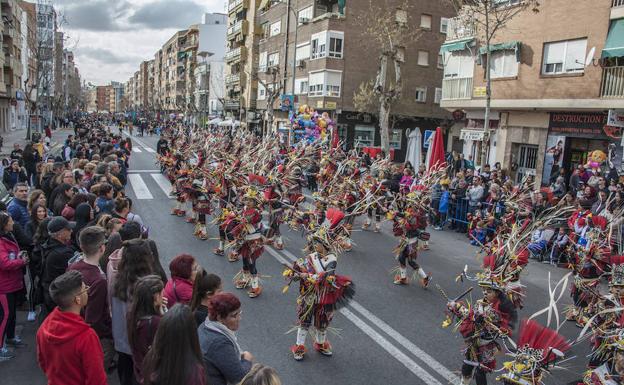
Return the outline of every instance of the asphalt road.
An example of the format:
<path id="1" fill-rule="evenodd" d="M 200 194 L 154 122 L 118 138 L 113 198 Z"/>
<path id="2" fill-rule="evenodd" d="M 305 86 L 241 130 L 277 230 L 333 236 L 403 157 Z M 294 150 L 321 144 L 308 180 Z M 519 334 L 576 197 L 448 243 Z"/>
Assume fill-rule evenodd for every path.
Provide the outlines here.
<path id="1" fill-rule="evenodd" d="M 294 362 L 289 349 L 295 339 L 295 333 L 288 333 L 295 327 L 296 315 L 295 309 L 296 289 L 283 294 L 282 264 L 302 255 L 304 240 L 300 235 L 283 228 L 286 250 L 280 251 L 268 248 L 257 263 L 264 290 L 259 298 L 249 299 L 244 291 L 235 290 L 231 279 L 241 267 L 241 263 L 232 263 L 211 253 L 219 241 L 216 228 L 209 228 L 210 240 L 201 241 L 192 236 L 193 226 L 169 214 L 174 201 L 167 196 L 165 180 L 159 173 L 154 151 L 157 137 L 134 137 L 134 151 L 130 162 L 132 175 L 127 191 L 135 203 L 134 209 L 150 227 L 150 237 L 157 242 L 165 271 L 171 258 L 183 252 L 193 254 L 206 270 L 220 275 L 224 281 L 224 290 L 237 293 L 243 304 L 244 313 L 238 339 L 243 349 L 252 352 L 258 361 L 276 368 L 284 384 L 421 384 L 436 385 L 456 383 L 462 361 L 462 338 L 450 329 L 442 329 L 441 324 L 445 316 L 445 301 L 434 284 L 440 285 L 452 298 L 465 290 L 473 283 L 454 281 L 465 265 L 474 270 L 479 266 L 475 250 L 464 235 L 449 231 L 432 231 L 430 250 L 420 253 L 419 264 L 434 277 L 429 289 L 423 290 L 417 282 L 407 286 L 394 286 L 391 271 L 397 264 L 391 252 L 398 242 L 391 234 L 390 224 L 386 223 L 381 233 L 355 231 L 353 237 L 355 244 L 354 250 L 341 256 L 338 265 L 339 273 L 351 276 L 356 285 L 356 296 L 350 305 L 335 315 L 332 325 L 336 332 L 329 335 L 335 355 L 329 359 L 314 352 L 308 337 L 309 352 L 302 362 Z M 548 305 L 549 276 L 553 284 L 566 274 L 566 270 L 531 262 L 522 280 L 527 287 L 526 307 L 520 312 L 520 317 L 527 317 Z M 7 384 L 42 384 L 46 382 L 36 366 L 34 351 L 31 346 L 19 352 L 19 358 L 11 363 L 0 364 L 0 384 Z M 586 364 L 587 342 L 574 347 L 570 355 L 578 356 L 566 363 L 566 370 L 559 370 L 544 379 L 546 384 L 566 384 L 581 377 Z M 580 329 L 567 322 L 561 332 L 570 338 L 576 338 Z M 26 338 L 33 334 L 33 324 L 26 324 Z M 559 311 L 570 303 L 567 291 Z M 477 299 L 480 291 L 476 286 L 473 299 Z M 489 375 L 490 383 L 495 383 L 494 375 Z M 499 367 L 505 356 L 499 356 Z"/>

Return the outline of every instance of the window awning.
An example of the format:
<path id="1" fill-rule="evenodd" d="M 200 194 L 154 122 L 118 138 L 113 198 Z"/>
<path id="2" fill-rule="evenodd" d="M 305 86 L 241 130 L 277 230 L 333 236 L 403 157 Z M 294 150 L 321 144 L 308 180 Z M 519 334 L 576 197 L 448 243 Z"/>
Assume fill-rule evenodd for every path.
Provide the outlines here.
<path id="1" fill-rule="evenodd" d="M 602 52 L 601 58 L 618 57 L 624 57 L 624 19 L 617 19 L 612 21 L 609 30 L 605 46 Z"/>
<path id="2" fill-rule="evenodd" d="M 508 42 L 500 43 L 490 45 L 490 52 L 500 51 L 505 50 L 510 50 L 519 51 L 520 48 L 522 43 L 517 41 L 512 41 Z M 487 50 L 486 47 L 481 47 L 479 50 L 480 55 L 485 55 Z"/>
<path id="3" fill-rule="evenodd" d="M 469 39 L 465 39 L 447 43 L 442 45 L 440 49 L 440 53 L 443 54 L 447 52 L 451 52 L 460 51 L 464 50 L 473 45 L 474 39 L 475 38 L 467 38 Z"/>

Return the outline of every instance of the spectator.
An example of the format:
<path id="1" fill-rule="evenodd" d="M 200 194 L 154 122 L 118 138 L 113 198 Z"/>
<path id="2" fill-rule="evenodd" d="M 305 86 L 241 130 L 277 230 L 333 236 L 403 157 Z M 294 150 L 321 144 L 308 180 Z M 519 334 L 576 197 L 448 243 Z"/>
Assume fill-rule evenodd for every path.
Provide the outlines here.
<path id="1" fill-rule="evenodd" d="M 27 176 L 27 180 L 30 185 L 33 185 L 35 179 L 37 170 L 36 169 L 37 164 L 42 160 L 38 151 L 33 147 L 32 143 L 28 143 L 25 147 L 23 153 L 23 158 L 24 168 L 26 172 Z"/>
<path id="2" fill-rule="evenodd" d="M 46 310 L 46 314 L 52 311 L 56 305 L 49 294 L 49 288 L 52 282 L 66 271 L 68 263 L 74 254 L 74 250 L 71 244 L 71 239 L 72 231 L 76 224 L 68 221 L 65 218 L 58 216 L 52 218 L 48 224 L 47 229 L 50 237 L 44 246 L 44 261 L 42 279 L 42 283 L 44 290 L 44 302 Z"/>
<path id="3" fill-rule="evenodd" d="M 14 143 L 13 149 L 10 155 L 10 159 L 20 160 L 22 159 L 23 151 L 20 147 L 19 143 Z"/>
<path id="4" fill-rule="evenodd" d="M 220 277 L 214 274 L 209 274 L 203 270 L 198 275 L 193 286 L 193 294 L 191 302 L 191 310 L 192 310 L 198 327 L 205 321 L 208 315 L 208 305 L 211 297 L 222 291 L 222 282 Z"/>
<path id="5" fill-rule="evenodd" d="M 104 252 L 106 240 L 103 229 L 96 227 L 88 227 L 81 232 L 79 240 L 80 246 L 83 252 L 83 258 L 68 266 L 68 270 L 75 270 L 80 272 L 84 283 L 90 288 L 88 292 L 88 302 L 82 310 L 82 314 L 85 320 L 93 329 L 96 333 L 100 341 L 104 356 L 104 368 L 111 368 L 114 357 L 114 350 L 112 338 L 112 323 L 110 313 L 110 306 L 108 300 L 108 293 L 106 277 L 99 265 L 99 260 Z"/>
<path id="6" fill-rule="evenodd" d="M 554 240 L 549 257 L 549 263 L 554 265 L 562 263 L 567 262 L 567 257 L 565 261 L 561 259 L 564 252 L 569 242 L 569 239 L 565 228 L 559 228 L 555 239 Z"/>
<path id="7" fill-rule="evenodd" d="M 143 227 L 145 226 L 143 221 L 141 217 L 139 215 L 132 212 L 133 203 L 131 199 L 129 198 L 125 198 L 128 202 L 128 213 L 126 216 L 126 220 L 130 222 L 136 222 Z"/>
<path id="8" fill-rule="evenodd" d="M 82 203 L 88 202 L 89 198 L 88 194 L 78 193 L 73 196 L 65 206 L 62 210 L 60 215 L 67 219 L 69 221 L 73 221 L 75 218 L 75 211 L 78 205 Z"/>
<path id="9" fill-rule="evenodd" d="M 178 302 L 189 305 L 191 301 L 193 293 L 193 284 L 197 275 L 198 271 L 200 271 L 200 267 L 193 256 L 186 254 L 182 254 L 175 257 L 171 262 L 169 266 L 171 275 L 171 279 L 167 283 L 165 287 L 165 296 L 168 301 L 167 306 L 170 308 Z"/>
<path id="10" fill-rule="evenodd" d="M 215 295 L 210 299 L 208 308 L 209 317 L 198 329 L 200 344 L 207 377 L 207 384 L 216 385 L 237 384 L 251 369 L 253 357 L 249 352 L 241 350 L 235 333 L 239 327 L 242 312 L 240 308 L 241 304 L 237 297 L 230 293 L 220 293 Z"/>
<path id="11" fill-rule="evenodd" d="M 165 304 L 163 293 L 163 283 L 159 276 L 153 275 L 149 275 L 139 279 L 136 284 L 134 292 L 134 296 L 127 315 L 128 323 L 128 341 L 131 348 L 135 379 L 137 383 L 143 384 L 144 380 L 142 375 L 143 363 L 144 358 L 153 342 L 154 337 L 158 328 Z"/>
<path id="12" fill-rule="evenodd" d="M 57 193 L 53 201 L 52 210 L 55 216 L 61 216 L 62 212 L 65 207 L 71 200 L 75 194 L 75 190 L 72 185 L 66 183 L 62 183 L 57 189 Z"/>
<path id="13" fill-rule="evenodd" d="M 108 183 L 101 183 L 103 184 L 96 185 L 97 187 L 94 192 L 98 197 L 96 200 L 96 204 L 99 210 L 99 215 L 106 214 L 112 214 L 114 208 L 113 193 L 114 195 L 113 186 Z"/>
<path id="14" fill-rule="evenodd" d="M 466 195 L 468 198 L 469 212 L 474 212 L 479 207 L 480 203 L 484 196 L 484 188 L 481 181 L 480 177 L 474 177 L 474 183 L 467 191 Z"/>
<path id="15" fill-rule="evenodd" d="M 216 384 L 206 380 L 205 370 L 202 364 L 202 356 L 198 340 L 198 334 L 189 306 L 178 304 L 169 310 L 161 319 L 151 348 L 145 358 L 143 372 L 145 380 L 144 385 L 163 385 L 176 384 L 197 385 Z"/>
<path id="16" fill-rule="evenodd" d="M 249 372 L 242 380 L 239 385 L 281 385 L 281 382 L 278 376 L 276 371 L 272 368 L 261 364 L 254 364 Z"/>
<path id="17" fill-rule="evenodd" d="M 123 197 L 118 197 L 114 202 L 114 208 L 112 212 L 112 217 L 120 220 L 122 224 L 127 222 L 127 218 L 130 209 L 130 205 L 127 198 Z"/>
<path id="18" fill-rule="evenodd" d="M 27 254 L 21 253 L 16 240 L 12 233 L 14 221 L 6 212 L 0 212 L 0 362 L 8 360 L 14 357 L 13 353 L 6 348 L 8 347 L 20 347 L 24 345 L 20 337 L 15 335 L 16 317 L 16 310 L 19 294 L 24 290 L 24 269 L 28 264 L 29 260 Z"/>
<path id="19" fill-rule="evenodd" d="M 450 194 L 448 189 L 449 185 L 448 180 L 442 180 L 440 183 L 442 189 L 440 195 L 439 205 L 437 210 L 439 215 L 436 218 L 436 226 L 433 228 L 437 230 L 442 230 L 446 223 L 448 210 L 449 210 L 449 206 Z"/>
<path id="20" fill-rule="evenodd" d="M 24 183 L 17 183 L 13 188 L 13 194 L 14 196 L 7 208 L 8 213 L 10 214 L 14 221 L 20 225 L 23 229 L 27 229 L 28 225 L 30 221 L 30 216 L 27 208 L 28 204 L 27 198 L 28 196 L 28 186 Z"/>
<path id="21" fill-rule="evenodd" d="M 12 160 L 9 167 L 5 168 L 3 172 L 3 182 L 7 190 L 11 191 L 17 183 L 25 183 L 29 180 L 26 173 L 20 166 L 18 160 Z"/>
<path id="22" fill-rule="evenodd" d="M 598 192 L 598 199 L 594 202 L 592 206 L 591 211 L 593 215 L 602 215 L 603 211 L 606 210 L 608 202 L 607 203 L 608 198 L 607 193 L 603 190 L 602 190 Z"/>
<path id="23" fill-rule="evenodd" d="M 558 176 L 555 181 L 553 185 L 551 186 L 553 193 L 554 196 L 560 199 L 566 194 L 567 190 L 564 179 L 562 176 Z"/>
<path id="24" fill-rule="evenodd" d="M 33 238 L 38 228 L 42 221 L 48 217 L 48 213 L 46 207 L 42 206 L 37 202 L 30 210 L 30 221 L 25 229 L 25 230 L 30 238 Z"/>
<path id="25" fill-rule="evenodd" d="M 39 365 L 46 375 L 49 385 L 101 385 L 108 384 L 103 364 L 103 353 L 96 333 L 80 316 L 81 311 L 88 303 L 88 295 L 89 287 L 83 283 L 81 274 L 77 271 L 69 271 L 56 278 L 50 285 L 49 294 L 53 301 L 58 305 L 43 323 L 37 333 L 36 339 L 37 347 L 37 358 Z"/>
<path id="26" fill-rule="evenodd" d="M 30 210 L 34 205 L 35 204 L 39 204 L 39 205 L 47 208 L 47 199 L 43 190 L 37 189 L 33 190 L 32 190 L 28 196 L 28 202 L 27 206 Z M 49 215 L 53 214 L 48 209 L 48 215 Z"/>
<path id="27" fill-rule="evenodd" d="M 78 205 L 75 211 L 74 220 L 75 218 L 76 225 L 74 229 L 72 237 L 72 241 L 75 247 L 79 247 L 79 237 L 82 230 L 86 227 L 93 221 L 94 217 L 92 208 L 89 204 L 85 202 Z M 106 245 L 106 241 L 104 244 Z"/>
<path id="28" fill-rule="evenodd" d="M 132 353 L 128 340 L 127 329 L 127 315 L 128 305 L 133 301 L 134 287 L 139 278 L 152 274 L 151 252 L 147 243 L 139 238 L 124 242 L 120 261 L 110 259 L 108 264 L 109 294 L 111 306 L 112 322 L 112 329 L 115 349 L 118 354 L 117 368 L 119 379 L 121 385 L 133 385 L 134 373 Z"/>
<path id="29" fill-rule="evenodd" d="M 575 195 L 578 190 L 579 190 L 580 186 L 579 183 L 581 182 L 580 175 L 580 168 L 576 168 L 578 169 L 575 169 L 570 177 L 569 184 L 570 191 L 572 191 Z"/>

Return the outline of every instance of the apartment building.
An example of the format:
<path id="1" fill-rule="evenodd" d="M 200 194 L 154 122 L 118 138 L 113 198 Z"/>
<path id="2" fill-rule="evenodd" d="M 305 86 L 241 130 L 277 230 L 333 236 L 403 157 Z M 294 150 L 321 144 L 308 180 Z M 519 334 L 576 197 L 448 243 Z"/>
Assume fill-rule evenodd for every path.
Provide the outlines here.
<path id="1" fill-rule="evenodd" d="M 226 97 L 224 109 L 228 115 L 242 120 L 242 128 L 260 125 L 260 117 L 256 110 L 256 102 L 258 83 L 255 77 L 258 60 L 259 25 L 256 20 L 259 8 L 267 0 L 228 0 L 228 28 L 227 32 L 228 50 L 225 56 L 226 67 L 225 74 L 225 81 Z"/>
<path id="2" fill-rule="evenodd" d="M 22 87 L 22 75 L 23 73 L 21 60 L 22 42 L 22 10 L 18 3 L 14 0 L 7 0 L 0 3 L 0 14 L 2 18 L 2 61 L 3 68 L 1 77 L 0 96 L 0 131 L 4 132 L 16 129 L 19 125 L 17 102 L 18 97 L 23 100 Z"/>
<path id="3" fill-rule="evenodd" d="M 22 67 L 22 83 L 20 89 L 22 92 L 17 93 L 17 129 L 27 129 L 30 122 L 30 106 L 27 102 L 36 103 L 37 99 L 37 45 L 37 28 L 36 9 L 35 4 L 24 1 L 19 1 L 19 5 L 22 10 L 21 23 L 21 33 L 22 41 L 20 62 Z"/>
<path id="4" fill-rule="evenodd" d="M 590 2 L 580 1 L 551 0 L 541 3 L 538 13 L 527 11 L 518 15 L 502 30 L 497 33 L 495 42 L 491 45 L 492 111 L 490 122 L 494 132 L 487 141 L 484 132 L 485 91 L 484 44 L 479 38 L 483 32 L 468 20 L 459 17 L 450 21 L 447 41 L 441 50 L 445 62 L 442 101 L 441 105 L 453 114 L 455 121 L 447 149 L 463 152 L 466 158 L 472 158 L 478 164 L 499 162 L 517 182 L 527 175 L 534 175 L 545 184 L 549 184 L 563 167 L 568 172 L 579 164 L 586 164 L 589 151 L 596 150 L 614 153 L 613 161 L 619 169 L 622 162 L 622 128 L 608 125 L 608 112 L 624 108 L 624 0 L 595 0 Z M 487 158 L 480 159 L 482 146 L 486 146 Z M 499 6 L 515 6 L 516 1 L 510 1 Z"/>
<path id="5" fill-rule="evenodd" d="M 353 98 L 362 83 L 375 79 L 379 65 L 380 51 L 371 50 L 372 44 L 363 40 L 365 26 L 358 22 L 355 16 L 369 13 L 368 2 L 341 2 L 337 0 L 293 0 L 262 2 L 257 20 L 261 34 L 258 51 L 258 77 L 263 80 L 257 87 L 257 110 L 267 110 L 267 92 L 262 83 L 273 88 L 280 84 L 283 89 L 279 100 L 274 101 L 276 128 L 285 138 L 294 136 L 290 130 L 289 111 L 280 111 L 281 100 L 289 99 L 290 106 L 309 105 L 320 113 L 327 112 L 337 124 L 339 135 L 348 147 L 360 147 L 379 146 L 381 139 L 375 110 L 365 113 L 357 112 Z M 446 38 L 447 22 L 454 12 L 448 3 L 414 0 L 409 3 L 414 7 L 411 11 L 412 28 L 421 28 L 422 34 L 406 47 L 403 69 L 403 97 L 393 110 L 395 121 L 390 137 L 390 145 L 396 160 L 404 159 L 407 146 L 407 129 L 434 130 L 449 114 L 439 106 L 441 91 L 442 70 L 438 58 L 439 49 Z"/>
<path id="6" fill-rule="evenodd" d="M 197 51 L 196 66 L 194 73 L 194 95 L 195 109 L 199 114 L 199 119 L 195 121 L 204 125 L 211 117 L 223 115 L 223 102 L 225 95 L 225 59 L 227 48 L 227 31 L 228 16 L 220 13 L 207 13 L 203 16 L 202 23 L 198 25 L 199 33 L 199 46 Z"/>
<path id="7" fill-rule="evenodd" d="M 114 113 L 123 112 L 122 104 L 122 100 L 124 95 L 124 83 L 112 81 L 110 85 L 112 86 L 111 103 L 110 102 L 111 107 L 110 112 Z"/>
<path id="8" fill-rule="evenodd" d="M 98 112 L 109 111 L 110 105 L 110 98 L 111 94 L 112 86 L 108 85 L 109 86 L 96 86 L 96 107 Z"/>

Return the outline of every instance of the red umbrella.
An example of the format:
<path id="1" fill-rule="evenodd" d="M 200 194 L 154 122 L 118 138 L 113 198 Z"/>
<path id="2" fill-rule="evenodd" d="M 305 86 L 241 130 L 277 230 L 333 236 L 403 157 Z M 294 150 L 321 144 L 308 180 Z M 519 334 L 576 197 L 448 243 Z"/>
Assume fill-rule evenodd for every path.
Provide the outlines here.
<path id="1" fill-rule="evenodd" d="M 439 126 L 438 128 L 437 126 L 435 134 L 433 138 L 432 149 L 428 165 L 428 170 L 446 167 L 445 155 L 442 130 Z"/>

